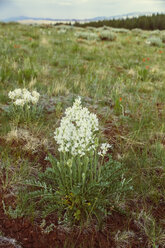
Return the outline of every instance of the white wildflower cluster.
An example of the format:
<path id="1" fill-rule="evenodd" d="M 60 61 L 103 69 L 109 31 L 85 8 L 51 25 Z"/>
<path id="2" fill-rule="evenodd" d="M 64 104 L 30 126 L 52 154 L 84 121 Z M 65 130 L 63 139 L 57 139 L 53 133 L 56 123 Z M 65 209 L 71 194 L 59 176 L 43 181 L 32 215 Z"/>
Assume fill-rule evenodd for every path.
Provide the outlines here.
<path id="1" fill-rule="evenodd" d="M 72 107 L 67 108 L 65 112 L 65 116 L 61 119 L 60 127 L 55 130 L 55 135 L 54 137 L 56 141 L 59 146 L 59 151 L 62 152 L 69 152 L 74 156 L 78 155 L 80 156 L 84 156 L 86 152 L 88 152 L 95 149 L 97 145 L 95 144 L 96 132 L 97 130 L 98 132 L 98 119 L 96 115 L 92 113 L 90 113 L 88 109 L 81 106 L 81 99 L 80 97 L 75 100 L 75 101 Z"/>
<path id="2" fill-rule="evenodd" d="M 103 143 L 102 145 L 101 143 L 100 152 L 99 150 L 98 155 L 102 156 L 103 157 L 104 157 L 109 149 L 109 148 L 113 147 L 111 145 L 107 143 Z"/>
<path id="3" fill-rule="evenodd" d="M 26 104 L 31 104 L 29 103 L 36 104 L 37 104 L 38 100 L 39 100 L 40 94 L 36 91 L 29 92 L 26 88 L 22 89 L 18 88 L 20 89 L 15 89 L 14 91 L 10 91 L 8 94 L 9 97 L 12 101 L 13 99 L 13 104 L 18 106 L 22 106 L 22 107 Z"/>

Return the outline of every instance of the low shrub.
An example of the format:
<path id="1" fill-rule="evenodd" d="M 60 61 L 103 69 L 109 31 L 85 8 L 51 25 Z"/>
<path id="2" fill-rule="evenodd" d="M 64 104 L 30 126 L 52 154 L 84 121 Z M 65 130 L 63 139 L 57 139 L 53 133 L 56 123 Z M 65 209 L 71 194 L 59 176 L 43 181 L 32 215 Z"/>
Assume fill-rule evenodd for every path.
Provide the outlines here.
<path id="1" fill-rule="evenodd" d="M 96 33 L 88 32 L 76 32 L 75 35 L 78 39 L 79 38 L 89 40 L 99 40 L 99 38 L 97 34 Z"/>
<path id="2" fill-rule="evenodd" d="M 161 38 L 162 42 L 165 43 L 165 33 L 162 33 Z"/>
<path id="3" fill-rule="evenodd" d="M 130 30 L 123 28 L 111 28 L 111 32 L 112 31 L 116 33 L 126 33 L 126 34 L 130 32 Z"/>
<path id="4" fill-rule="evenodd" d="M 132 29 L 132 33 L 139 34 L 143 32 L 143 30 L 138 28 L 134 28 L 136 29 Z"/>
<path id="5" fill-rule="evenodd" d="M 89 27 L 91 26 L 87 27 L 86 26 L 85 30 L 92 31 L 93 32 L 97 30 L 97 28 L 95 27 Z"/>
<path id="6" fill-rule="evenodd" d="M 99 36 L 101 40 L 112 41 L 116 40 L 116 36 L 113 32 L 107 31 L 103 31 L 99 33 Z"/>
<path id="7" fill-rule="evenodd" d="M 157 37 L 153 37 L 155 36 L 148 38 L 146 42 L 148 44 L 152 46 L 159 46 L 157 47 L 162 46 L 163 43 L 162 42 L 161 38 Z"/>
<path id="8" fill-rule="evenodd" d="M 159 30 L 154 30 L 152 31 L 151 32 L 151 33 L 153 36 L 160 35 L 161 31 Z"/>
<path id="9" fill-rule="evenodd" d="M 67 30 L 63 28 L 64 29 L 60 29 L 56 32 L 58 32 L 58 34 L 64 34 L 68 31 Z"/>

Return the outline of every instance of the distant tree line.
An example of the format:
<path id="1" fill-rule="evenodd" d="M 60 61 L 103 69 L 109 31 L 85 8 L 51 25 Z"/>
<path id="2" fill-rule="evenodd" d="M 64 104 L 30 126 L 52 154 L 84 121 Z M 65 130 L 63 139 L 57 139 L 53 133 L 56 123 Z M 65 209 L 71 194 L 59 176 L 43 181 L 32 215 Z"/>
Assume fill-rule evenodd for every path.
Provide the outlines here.
<path id="1" fill-rule="evenodd" d="M 165 14 L 153 14 L 150 16 L 142 16 L 130 18 L 122 19 L 117 19 L 107 20 L 97 21 L 86 23 L 81 23 L 77 22 L 74 24 L 75 26 L 84 27 L 97 27 L 108 26 L 116 28 L 123 28 L 130 29 L 139 28 L 145 30 L 153 30 L 157 29 L 161 30 L 165 30 Z"/>

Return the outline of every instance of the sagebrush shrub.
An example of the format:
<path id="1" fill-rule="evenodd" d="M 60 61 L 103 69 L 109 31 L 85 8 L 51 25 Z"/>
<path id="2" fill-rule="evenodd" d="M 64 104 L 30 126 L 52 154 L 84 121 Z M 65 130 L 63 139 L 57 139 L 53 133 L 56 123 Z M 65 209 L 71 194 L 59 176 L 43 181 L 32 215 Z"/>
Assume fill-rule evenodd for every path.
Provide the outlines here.
<path id="1" fill-rule="evenodd" d="M 99 38 L 97 34 L 96 33 L 88 32 L 76 32 L 75 35 L 78 39 L 79 38 L 89 40 L 99 40 Z"/>
<path id="2" fill-rule="evenodd" d="M 139 34 L 143 32 L 143 30 L 139 28 L 135 28 L 131 30 L 133 32 L 131 33 Z"/>
<path id="3" fill-rule="evenodd" d="M 161 36 L 161 39 L 164 44 L 165 42 L 165 34 L 164 32 Z"/>
<path id="4" fill-rule="evenodd" d="M 157 47 L 162 46 L 162 41 L 160 37 L 153 37 L 155 36 L 148 38 L 146 42 L 148 44 L 152 46 L 159 46 Z"/>
<path id="5" fill-rule="evenodd" d="M 62 30 L 62 28 L 58 30 L 58 34 L 64 34 L 68 31 L 64 28 Z"/>
<path id="6" fill-rule="evenodd" d="M 130 32 L 130 30 L 123 28 L 111 28 L 111 31 L 117 33 L 123 33 L 124 34 L 125 33 L 126 34 Z"/>
<path id="7" fill-rule="evenodd" d="M 116 36 L 113 32 L 107 31 L 103 31 L 99 33 L 99 36 L 101 40 L 113 41 L 116 40 Z"/>
<path id="8" fill-rule="evenodd" d="M 154 36 L 157 35 L 160 35 L 160 30 L 154 30 L 152 32 L 151 30 L 151 34 Z"/>

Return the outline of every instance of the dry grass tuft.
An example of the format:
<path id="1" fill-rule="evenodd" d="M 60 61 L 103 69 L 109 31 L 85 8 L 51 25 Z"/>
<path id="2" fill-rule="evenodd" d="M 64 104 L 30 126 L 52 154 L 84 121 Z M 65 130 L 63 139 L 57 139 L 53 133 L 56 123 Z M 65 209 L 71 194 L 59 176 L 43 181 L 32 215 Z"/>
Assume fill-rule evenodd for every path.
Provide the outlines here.
<path id="1" fill-rule="evenodd" d="M 122 231 L 124 232 L 118 231 L 115 236 L 115 238 L 116 248 L 125 248 L 129 247 L 130 242 L 131 243 L 130 241 L 133 240 L 134 236 L 135 238 L 135 235 L 133 231 Z"/>
<path id="2" fill-rule="evenodd" d="M 41 139 L 37 137 L 36 137 L 29 131 L 24 129 L 18 128 L 14 128 L 7 134 L 6 139 L 7 143 L 11 143 L 15 145 L 15 146 L 22 145 L 22 149 L 26 151 L 35 153 L 36 152 L 40 150 L 41 150 L 42 147 L 46 148 L 48 147 L 48 143 L 47 139 Z"/>
<path id="3" fill-rule="evenodd" d="M 135 76 L 136 74 L 135 70 L 131 69 L 128 71 L 128 75 L 131 76 Z"/>
<path id="4" fill-rule="evenodd" d="M 37 81 L 36 78 L 32 78 L 30 82 L 29 83 L 29 88 L 31 88 L 35 85 Z"/>

